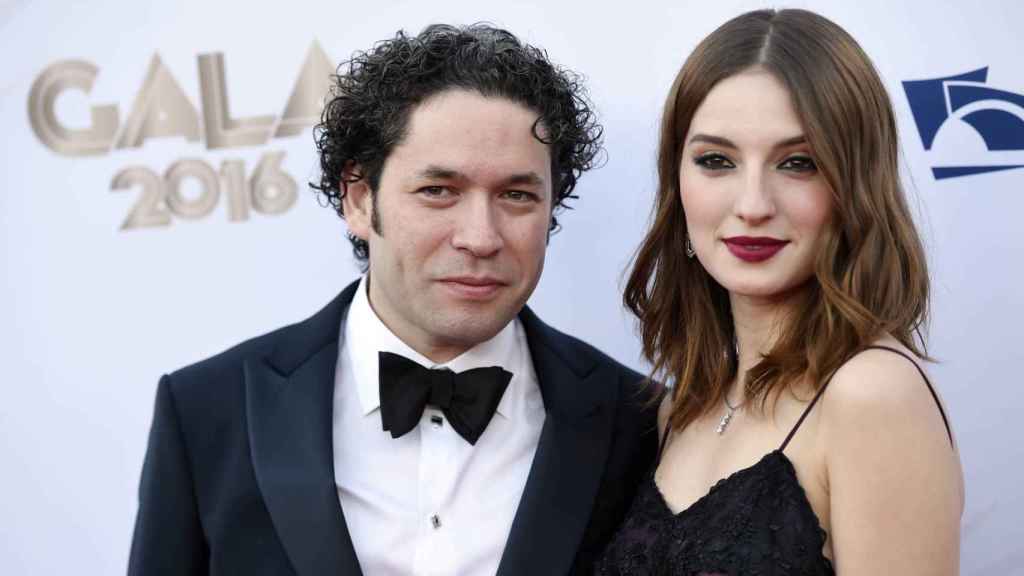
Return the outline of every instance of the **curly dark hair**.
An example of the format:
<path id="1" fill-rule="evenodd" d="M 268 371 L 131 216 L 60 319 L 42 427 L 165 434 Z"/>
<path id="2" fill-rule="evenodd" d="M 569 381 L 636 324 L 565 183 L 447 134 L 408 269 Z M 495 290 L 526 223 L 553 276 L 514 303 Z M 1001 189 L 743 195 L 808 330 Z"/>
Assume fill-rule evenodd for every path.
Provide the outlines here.
<path id="1" fill-rule="evenodd" d="M 540 115 L 532 130 L 536 138 L 550 147 L 554 208 L 566 208 L 580 174 L 593 167 L 601 149 L 602 131 L 579 75 L 551 63 L 544 50 L 522 43 L 510 32 L 483 23 L 462 27 L 434 24 L 412 38 L 402 31 L 340 65 L 319 124 L 313 130 L 320 158 L 321 180 L 309 186 L 344 219 L 343 200 L 349 183 L 365 177 L 370 189 L 376 192 L 386 158 L 402 140 L 412 109 L 430 97 L 448 89 L 473 90 L 487 97 L 501 97 L 522 104 Z M 365 265 L 369 255 L 369 244 L 349 233 L 356 259 Z M 343 179 L 344 168 L 359 165 L 363 173 Z M 553 210 L 550 231 L 559 227 Z"/>

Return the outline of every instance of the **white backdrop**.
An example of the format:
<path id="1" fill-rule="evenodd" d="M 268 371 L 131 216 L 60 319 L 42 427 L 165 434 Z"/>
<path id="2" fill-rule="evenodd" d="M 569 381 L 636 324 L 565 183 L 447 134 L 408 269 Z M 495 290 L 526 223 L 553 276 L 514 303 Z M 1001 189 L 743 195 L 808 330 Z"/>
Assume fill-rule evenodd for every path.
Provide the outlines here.
<path id="1" fill-rule="evenodd" d="M 555 61 L 585 74 L 606 128 L 608 162 L 580 182 L 578 208 L 561 216 L 565 229 L 552 239 L 546 271 L 531 304 L 549 323 L 591 341 L 624 363 L 643 369 L 633 325 L 619 303 L 622 273 L 645 228 L 654 186 L 654 150 L 661 102 L 677 69 L 698 40 L 729 18 L 764 2 L 635 1 L 602 7 L 593 1 L 551 2 L 410 1 L 253 3 L 109 1 L 83 3 L 20 0 L 0 3 L 0 127 L 0 165 L 4 186 L 0 199 L 4 281 L 0 293 L 0 570 L 10 575 L 119 574 L 125 570 L 135 510 L 137 485 L 158 376 L 242 340 L 310 315 L 357 275 L 342 222 L 316 202 L 304 183 L 316 177 L 316 157 L 300 101 L 288 103 L 310 51 L 315 73 L 317 41 L 331 66 L 401 28 L 414 33 L 430 22 L 494 22 L 547 49 Z M 929 151 L 920 136 L 901 82 L 952 76 L 988 66 L 987 86 L 1024 95 L 1024 69 L 1020 64 L 1024 4 L 1009 0 L 972 3 L 821 0 L 788 3 L 822 12 L 849 30 L 874 59 L 891 92 L 901 127 L 907 181 L 925 233 L 935 286 L 931 352 L 941 361 L 930 369 L 946 401 L 961 448 L 968 488 L 961 563 L 965 574 L 1024 574 L 1024 498 L 1017 487 L 1024 471 L 1024 401 L 1019 393 L 1024 240 L 1019 232 L 1024 206 L 1024 169 L 936 180 L 932 166 L 1024 163 L 1024 139 L 1008 127 L 1000 133 L 1019 149 L 989 152 L 979 134 L 955 114 L 940 129 Z M 143 194 L 138 184 L 115 190 L 116 185 L 163 177 L 171 167 L 189 174 L 226 174 L 230 182 L 200 218 L 164 217 L 165 206 L 144 213 L 167 225 L 120 228 Z M 222 56 L 227 114 L 218 114 L 216 73 L 202 96 L 200 54 Z M 144 117 L 154 95 L 173 93 L 176 84 L 181 90 L 172 118 Z M 204 211 L 197 179 L 183 179 L 177 212 Z M 284 174 L 298 184 L 295 204 L 263 184 Z M 90 129 L 69 137 L 97 154 L 67 156 L 68 131 Z M 215 137 L 231 131 L 258 144 L 227 147 Z M 266 138 L 278 126 L 300 126 L 298 135 Z M 194 138 L 147 136 L 183 126 Z M 1024 105 L 988 104 L 1024 119 Z M 242 183 L 248 178 L 263 195 L 254 202 Z M 202 64 L 215 72 L 216 56 Z M 279 171 L 271 161 L 284 153 Z"/>

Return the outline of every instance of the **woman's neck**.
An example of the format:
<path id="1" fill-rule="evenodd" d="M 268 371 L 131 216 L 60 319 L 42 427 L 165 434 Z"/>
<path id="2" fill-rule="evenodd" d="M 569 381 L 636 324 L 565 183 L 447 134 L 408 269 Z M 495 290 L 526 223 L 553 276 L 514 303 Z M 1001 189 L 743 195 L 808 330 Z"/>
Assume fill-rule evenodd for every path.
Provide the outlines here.
<path id="1" fill-rule="evenodd" d="M 761 360 L 763 355 L 770 351 L 778 337 L 786 314 L 792 305 L 793 297 L 781 300 L 757 298 L 734 294 L 730 294 L 730 300 L 736 340 L 738 359 L 737 379 L 729 393 L 730 402 L 740 402 L 745 401 L 743 386 L 744 375 Z"/>

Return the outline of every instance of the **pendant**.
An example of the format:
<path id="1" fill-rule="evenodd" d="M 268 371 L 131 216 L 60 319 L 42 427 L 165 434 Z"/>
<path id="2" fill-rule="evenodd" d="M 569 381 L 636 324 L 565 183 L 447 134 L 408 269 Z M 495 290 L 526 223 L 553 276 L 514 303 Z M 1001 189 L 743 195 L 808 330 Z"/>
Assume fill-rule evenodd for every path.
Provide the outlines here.
<path id="1" fill-rule="evenodd" d="M 726 430 L 732 419 L 734 412 L 733 410 L 729 410 L 721 419 L 716 430 L 718 435 L 722 435 Z"/>

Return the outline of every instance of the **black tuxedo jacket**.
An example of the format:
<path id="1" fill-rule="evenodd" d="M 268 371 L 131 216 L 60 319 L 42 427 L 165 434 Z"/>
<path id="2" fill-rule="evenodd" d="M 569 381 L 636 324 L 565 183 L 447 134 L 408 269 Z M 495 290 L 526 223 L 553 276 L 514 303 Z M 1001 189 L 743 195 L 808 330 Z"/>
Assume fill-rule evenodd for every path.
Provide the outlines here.
<path id="1" fill-rule="evenodd" d="M 128 570 L 130 576 L 212 575 L 223 576 L 293 575 L 300 576 L 348 576 L 361 574 L 336 491 L 332 445 L 332 407 L 339 329 L 355 291 L 354 283 L 322 310 L 305 321 L 259 337 L 206 360 L 163 377 L 158 388 L 154 415 L 140 486 L 140 500 Z M 586 344 L 546 326 L 527 308 L 521 314 L 546 411 L 538 447 L 498 570 L 501 576 L 586 574 L 624 516 L 644 473 L 648 472 L 657 448 L 656 410 L 638 375 Z"/>

